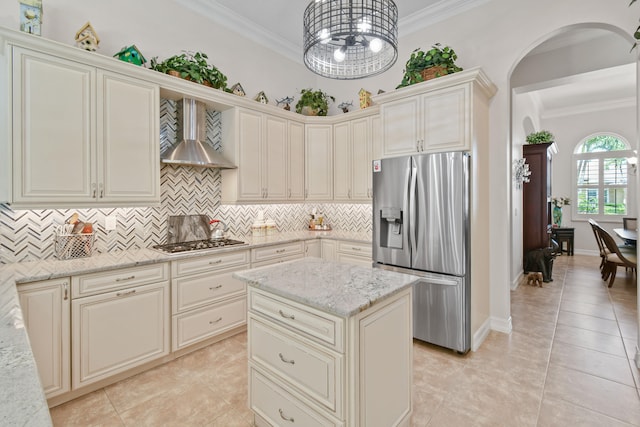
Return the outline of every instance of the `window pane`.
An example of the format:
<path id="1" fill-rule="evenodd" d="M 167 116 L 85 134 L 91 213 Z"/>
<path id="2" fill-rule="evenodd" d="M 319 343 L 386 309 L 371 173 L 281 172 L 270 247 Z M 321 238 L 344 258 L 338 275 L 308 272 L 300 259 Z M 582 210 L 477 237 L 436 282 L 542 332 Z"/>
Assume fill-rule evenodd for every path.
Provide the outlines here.
<path id="1" fill-rule="evenodd" d="M 577 163 L 578 178 L 577 183 L 579 185 L 597 185 L 599 182 L 599 173 L 598 169 L 599 159 L 587 159 L 585 160 L 578 160 Z"/>
<path id="2" fill-rule="evenodd" d="M 624 150 L 628 149 L 623 141 L 613 136 L 609 135 L 601 135 L 591 138 L 586 141 L 578 148 L 577 152 L 582 153 L 604 152 L 607 151 Z"/>
<path id="3" fill-rule="evenodd" d="M 598 206 L 598 189 L 578 189 L 577 195 L 578 199 L 577 205 L 579 214 L 597 214 L 599 209 Z"/>
<path id="4" fill-rule="evenodd" d="M 626 205 L 626 188 L 604 188 L 604 215 L 622 215 L 626 214 L 627 210 Z"/>
<path id="5" fill-rule="evenodd" d="M 603 160 L 604 170 L 604 174 L 603 179 L 605 185 L 627 185 L 627 163 L 626 158 L 606 158 Z"/>

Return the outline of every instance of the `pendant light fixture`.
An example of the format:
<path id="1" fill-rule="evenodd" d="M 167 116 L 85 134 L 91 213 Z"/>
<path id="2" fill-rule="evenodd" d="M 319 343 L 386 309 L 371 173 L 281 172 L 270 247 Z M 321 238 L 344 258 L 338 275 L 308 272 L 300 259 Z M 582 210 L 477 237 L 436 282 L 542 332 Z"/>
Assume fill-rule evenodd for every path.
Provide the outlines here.
<path id="1" fill-rule="evenodd" d="M 390 68 L 397 61 L 397 8 L 393 0 L 313 0 L 307 7 L 304 14 L 304 63 L 310 70 L 319 75 L 335 79 L 358 79 L 381 73 Z"/>

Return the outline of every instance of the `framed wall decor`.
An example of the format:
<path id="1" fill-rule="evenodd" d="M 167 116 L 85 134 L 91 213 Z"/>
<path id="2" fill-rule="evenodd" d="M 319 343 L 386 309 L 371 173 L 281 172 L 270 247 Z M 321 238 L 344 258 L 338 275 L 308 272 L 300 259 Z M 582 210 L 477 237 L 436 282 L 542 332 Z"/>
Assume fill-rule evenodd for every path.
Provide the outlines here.
<path id="1" fill-rule="evenodd" d="M 42 0 L 20 0 L 20 30 L 24 32 L 41 36 L 42 16 Z"/>

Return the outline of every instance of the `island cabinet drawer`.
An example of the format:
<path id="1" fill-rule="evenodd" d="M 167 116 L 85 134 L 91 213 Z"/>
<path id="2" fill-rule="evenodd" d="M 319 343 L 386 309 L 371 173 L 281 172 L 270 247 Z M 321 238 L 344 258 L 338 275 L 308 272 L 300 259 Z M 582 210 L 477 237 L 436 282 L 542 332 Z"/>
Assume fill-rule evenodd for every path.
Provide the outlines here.
<path id="1" fill-rule="evenodd" d="M 311 339 L 329 346 L 342 353 L 344 347 L 344 323 L 343 319 L 295 302 L 281 299 L 274 295 L 265 293 L 253 288 L 249 288 L 249 307 L 252 312 L 260 314 L 289 328 L 294 332 L 298 332 Z"/>
<path id="2" fill-rule="evenodd" d="M 254 367 L 250 367 L 249 378 L 249 405 L 256 415 L 255 423 L 256 427 L 290 426 L 319 427 L 338 426 L 342 427 L 344 424 L 311 408 L 286 390 L 284 385 L 280 383 L 274 378 L 264 374 Z"/>
<path id="3" fill-rule="evenodd" d="M 363 257 L 368 259 L 372 258 L 372 244 L 358 243 L 350 242 L 338 241 L 338 246 L 337 251 L 341 253 Z"/>
<path id="4" fill-rule="evenodd" d="M 250 339 L 249 357 L 251 361 L 277 374 L 295 387 L 302 393 L 319 403 L 339 417 L 342 416 L 340 383 L 342 384 L 342 356 L 324 347 L 297 339 L 291 333 L 274 325 L 269 325 L 252 315 L 249 315 L 248 324 Z"/>
<path id="5" fill-rule="evenodd" d="M 292 255 L 297 255 L 304 256 L 304 242 L 302 241 L 257 248 L 252 249 L 251 259 L 252 263 L 276 259 L 283 257 L 288 257 Z"/>
<path id="6" fill-rule="evenodd" d="M 202 309 L 193 310 L 186 313 L 173 316 L 172 327 L 172 351 L 176 351 L 208 338 L 232 329 L 246 324 L 246 300 L 243 296 L 234 300 L 225 300 L 224 302 L 208 306 Z"/>
<path id="7" fill-rule="evenodd" d="M 253 262 L 251 265 L 252 268 L 256 268 L 285 262 L 303 258 L 303 254 L 293 254 L 295 255 L 286 256 L 282 257 L 259 262 Z"/>
<path id="8" fill-rule="evenodd" d="M 172 313 L 175 314 L 206 305 L 216 301 L 246 294 L 246 287 L 245 283 L 232 277 L 233 270 L 215 274 L 205 273 L 172 279 Z"/>
<path id="9" fill-rule="evenodd" d="M 73 299 L 131 287 L 149 284 L 169 280 L 169 270 L 168 263 L 160 263 L 134 267 L 75 276 L 72 277 L 72 290 L 71 294 Z"/>
<path id="10" fill-rule="evenodd" d="M 219 270 L 231 267 L 244 267 L 249 268 L 249 250 L 242 250 L 244 251 L 223 252 L 212 255 L 184 259 L 172 261 L 172 277 L 177 277 L 192 274 L 205 272 Z"/>

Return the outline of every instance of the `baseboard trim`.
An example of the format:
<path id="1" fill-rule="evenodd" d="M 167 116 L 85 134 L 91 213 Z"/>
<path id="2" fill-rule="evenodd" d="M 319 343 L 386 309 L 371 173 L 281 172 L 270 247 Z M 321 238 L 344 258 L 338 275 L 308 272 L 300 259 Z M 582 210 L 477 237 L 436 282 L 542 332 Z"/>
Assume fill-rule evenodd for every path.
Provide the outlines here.
<path id="1" fill-rule="evenodd" d="M 475 332 L 472 337 L 471 344 L 471 351 L 477 351 L 488 335 L 490 331 L 490 319 L 488 318 Z"/>
<path id="2" fill-rule="evenodd" d="M 523 277 L 524 277 L 524 273 L 521 271 L 520 271 L 516 278 L 513 280 L 510 287 L 511 291 L 515 291 L 517 289 L 521 282 Z"/>

